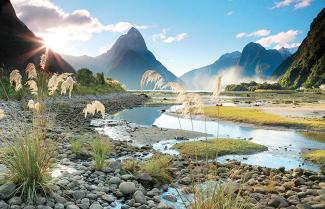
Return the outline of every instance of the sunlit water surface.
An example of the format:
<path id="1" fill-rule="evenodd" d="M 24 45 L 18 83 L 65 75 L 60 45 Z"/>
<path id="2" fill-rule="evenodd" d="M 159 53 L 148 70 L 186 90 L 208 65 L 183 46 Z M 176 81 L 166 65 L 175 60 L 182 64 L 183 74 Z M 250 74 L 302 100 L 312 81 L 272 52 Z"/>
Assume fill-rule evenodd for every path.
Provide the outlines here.
<path id="1" fill-rule="evenodd" d="M 275 130 L 263 128 L 247 127 L 241 124 L 231 122 L 221 121 L 219 123 L 219 137 L 227 137 L 234 138 L 249 139 L 253 142 L 264 145 L 268 147 L 268 151 L 263 152 L 251 155 L 228 155 L 219 157 L 219 161 L 223 162 L 230 159 L 235 159 L 243 162 L 249 164 L 264 166 L 274 168 L 278 168 L 283 166 L 288 169 L 299 167 L 316 171 L 320 170 L 318 165 L 312 163 L 306 162 L 302 159 L 300 154 L 303 149 L 325 149 L 325 143 L 308 139 L 304 136 L 293 130 Z M 192 130 L 191 120 L 187 118 L 180 118 L 167 114 L 161 113 L 161 110 L 166 110 L 177 107 L 173 106 L 148 107 L 144 106 L 123 111 L 113 116 L 113 120 L 127 120 L 127 121 L 135 124 L 148 126 L 153 125 L 164 128 L 180 129 L 179 121 L 183 130 Z M 209 134 L 213 137 L 216 137 L 218 132 L 218 123 L 215 121 L 206 121 L 198 119 L 192 119 L 194 131 L 205 132 Z M 171 154 L 179 154 L 176 150 L 172 149 L 173 144 L 180 142 L 174 139 L 170 139 L 168 140 L 159 142 L 153 145 L 157 150 Z M 111 136 L 115 136 L 113 132 Z M 110 127 L 106 127 L 108 130 Z"/>

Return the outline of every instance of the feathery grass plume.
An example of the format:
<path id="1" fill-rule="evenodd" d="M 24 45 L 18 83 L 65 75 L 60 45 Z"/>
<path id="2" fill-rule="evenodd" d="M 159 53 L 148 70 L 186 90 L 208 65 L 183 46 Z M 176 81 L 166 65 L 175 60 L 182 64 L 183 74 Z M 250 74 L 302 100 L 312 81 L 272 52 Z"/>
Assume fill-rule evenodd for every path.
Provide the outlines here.
<path id="1" fill-rule="evenodd" d="M 214 98 L 212 99 L 216 99 L 220 96 L 221 92 L 221 78 L 222 78 L 221 76 L 217 76 L 215 79 L 215 84 L 212 97 Z"/>
<path id="2" fill-rule="evenodd" d="M 33 100 L 29 100 L 27 105 L 29 109 L 35 111 L 36 113 L 40 113 L 43 112 L 44 108 L 45 109 L 44 105 L 43 105 L 40 103 L 38 101 L 36 104 Z"/>
<path id="3" fill-rule="evenodd" d="M 204 112 L 204 102 L 203 104 L 202 97 L 198 94 L 193 94 L 193 98 L 192 99 L 193 103 L 192 107 L 193 109 L 193 113 L 198 114 L 203 114 Z"/>
<path id="4" fill-rule="evenodd" d="M 142 89 L 147 85 L 151 83 L 154 84 L 154 90 L 163 88 L 163 87 L 165 84 L 166 83 L 164 78 L 158 73 L 157 72 L 152 70 L 147 70 L 143 75 L 140 82 L 141 88 Z"/>
<path id="5" fill-rule="evenodd" d="M 72 77 L 70 76 L 68 76 L 66 80 L 62 82 L 61 87 L 61 95 L 66 95 L 66 91 L 69 90 L 69 97 L 71 97 L 71 93 L 73 89 L 74 81 Z"/>
<path id="6" fill-rule="evenodd" d="M 28 77 L 28 79 L 36 79 L 37 77 L 37 72 L 34 64 L 33 63 L 29 63 L 27 66 L 25 71 Z"/>
<path id="7" fill-rule="evenodd" d="M 5 117 L 5 113 L 3 109 L 0 108 L 0 119 L 4 118 Z"/>
<path id="8" fill-rule="evenodd" d="M 48 82 L 48 87 L 49 95 L 53 95 L 58 88 L 58 74 L 56 73 L 54 73 L 51 77 Z"/>
<path id="9" fill-rule="evenodd" d="M 47 63 L 48 58 L 47 53 L 43 53 L 45 54 L 42 54 L 40 61 L 40 66 L 42 70 L 45 70 Z"/>
<path id="10" fill-rule="evenodd" d="M 37 97 L 38 93 L 38 90 L 37 83 L 33 80 L 28 80 L 25 85 L 28 85 L 31 92 L 31 94 L 36 95 Z"/>
<path id="11" fill-rule="evenodd" d="M 83 111 L 85 118 L 86 118 L 88 114 L 95 115 L 96 112 L 101 114 L 104 119 L 105 113 L 105 106 L 99 101 L 94 101 L 91 103 L 87 104 L 85 108 L 84 107 Z"/>
<path id="12" fill-rule="evenodd" d="M 10 73 L 10 85 L 12 85 L 12 87 L 15 83 L 15 91 L 19 91 L 22 87 L 21 80 L 22 82 L 22 76 L 20 74 L 19 70 L 16 69 L 14 70 Z"/>
<path id="13" fill-rule="evenodd" d="M 168 82 L 163 86 L 164 90 L 166 88 L 168 88 L 177 93 L 181 93 L 185 91 L 184 87 L 179 83 L 177 82 Z"/>

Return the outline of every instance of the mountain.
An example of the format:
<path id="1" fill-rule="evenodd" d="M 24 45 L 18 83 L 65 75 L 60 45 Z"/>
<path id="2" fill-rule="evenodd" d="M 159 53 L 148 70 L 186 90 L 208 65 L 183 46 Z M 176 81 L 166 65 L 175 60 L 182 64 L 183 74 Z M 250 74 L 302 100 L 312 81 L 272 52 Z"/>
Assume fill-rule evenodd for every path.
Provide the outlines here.
<path id="1" fill-rule="evenodd" d="M 317 87 L 325 83 L 325 7 L 313 21 L 308 32 L 307 37 L 303 41 L 299 47 L 297 52 L 293 56 L 288 58 L 275 72 L 284 73 L 284 74 L 279 80 L 280 85 L 291 88 L 308 87 Z"/>
<path id="2" fill-rule="evenodd" d="M 246 45 L 243 49 L 241 53 L 237 51 L 235 52 L 225 54 L 220 57 L 217 61 L 210 65 L 205 66 L 194 70 L 189 71 L 180 77 L 185 83 L 188 88 L 193 89 L 209 89 L 212 84 L 211 78 L 217 75 L 223 70 L 232 67 L 241 67 L 239 68 L 233 69 L 232 73 L 237 74 L 241 72 L 241 75 L 237 75 L 240 77 L 253 77 L 257 76 L 263 78 L 269 78 L 277 67 L 282 63 L 282 61 L 291 56 L 290 50 L 286 48 L 282 48 L 278 50 L 272 49 L 268 50 L 259 44 L 251 42 Z M 236 73 L 233 72 L 237 69 Z"/>
<path id="3" fill-rule="evenodd" d="M 200 81 L 208 80 L 212 77 L 218 74 L 219 71 L 226 68 L 236 65 L 240 59 L 241 53 L 237 51 L 231 53 L 227 53 L 223 55 L 216 61 L 212 64 L 193 70 L 190 71 L 181 76 L 180 79 L 186 84 L 187 88 L 192 89 L 203 89 L 208 88 L 207 83 L 203 82 L 203 83 Z"/>
<path id="4" fill-rule="evenodd" d="M 127 85 L 128 89 L 140 89 L 140 81 L 144 72 L 148 70 L 154 70 L 162 75 L 166 81 L 178 81 L 177 77 L 163 66 L 148 49 L 144 40 L 140 32 L 136 28 L 132 28 L 124 35 L 120 36 L 110 50 L 103 54 L 96 57 L 82 56 L 78 57 L 68 56 L 63 57 L 77 69 L 85 67 L 90 69 L 94 72 L 104 72 L 108 76 L 121 82 Z"/>
<path id="5" fill-rule="evenodd" d="M 42 54 L 46 51 L 42 40 L 34 35 L 23 22 L 19 20 L 11 3 L 10 0 L 1 0 L 0 3 L 0 66 L 7 70 L 11 70 L 15 68 L 24 69 L 29 62 L 38 63 Z M 50 49 L 48 52 L 48 70 L 52 72 L 74 72 L 72 66 L 62 59 L 60 55 Z"/>
<path id="6" fill-rule="evenodd" d="M 242 53 L 241 57 L 238 64 L 240 66 L 243 68 L 243 75 L 247 77 L 258 76 L 263 77 L 267 77 L 271 76 L 274 71 L 282 62 L 282 61 L 286 59 L 290 53 L 290 52 L 284 49 L 279 51 L 275 49 L 271 49 L 267 50 L 262 46 L 260 44 L 251 42 L 244 47 Z"/>

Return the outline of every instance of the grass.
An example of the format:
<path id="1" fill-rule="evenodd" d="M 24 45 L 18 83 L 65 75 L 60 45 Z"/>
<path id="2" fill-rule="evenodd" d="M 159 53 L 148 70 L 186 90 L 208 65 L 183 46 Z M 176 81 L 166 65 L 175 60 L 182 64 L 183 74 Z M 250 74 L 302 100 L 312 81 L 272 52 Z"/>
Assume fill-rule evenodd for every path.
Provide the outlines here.
<path id="1" fill-rule="evenodd" d="M 285 94 L 289 94 L 297 92 L 294 90 L 280 90 L 264 89 L 257 89 L 253 92 L 258 93 L 272 93 Z"/>
<path id="2" fill-rule="evenodd" d="M 120 85 L 114 84 L 105 84 L 105 85 L 87 86 L 82 86 L 80 85 L 76 87 L 75 92 L 76 94 L 83 95 L 99 95 L 109 93 L 119 92 L 123 92 L 125 91 Z"/>
<path id="3" fill-rule="evenodd" d="M 308 138 L 312 140 L 323 142 L 325 142 L 325 133 L 321 132 L 299 132 L 303 135 Z"/>
<path id="4" fill-rule="evenodd" d="M 157 180 L 158 182 L 163 183 L 167 183 L 171 181 L 171 177 L 168 170 L 169 168 L 171 157 L 167 155 L 155 155 L 140 165 L 140 169 L 141 171 L 146 173 Z"/>
<path id="5" fill-rule="evenodd" d="M 122 167 L 123 170 L 127 172 L 132 174 L 133 175 L 137 175 L 138 171 L 138 162 L 137 160 L 132 158 L 133 159 L 127 159 L 127 160 L 123 162 Z"/>
<path id="6" fill-rule="evenodd" d="M 51 161 L 53 150 L 51 144 L 46 143 L 38 138 L 30 138 L 27 133 L 24 138 L 20 138 L 13 144 L 9 145 L 6 151 L 1 160 L 2 163 L 7 167 L 8 171 L 6 178 L 11 181 L 17 184 L 17 192 L 20 193 L 24 200 L 28 202 L 33 202 L 37 199 L 37 194 L 42 193 L 47 193 L 50 188 L 50 176 L 49 169 L 51 165 Z"/>
<path id="7" fill-rule="evenodd" d="M 112 147 L 110 143 L 105 139 L 101 139 L 97 138 L 93 140 L 91 144 L 92 150 L 92 154 L 94 162 L 95 170 L 97 170 L 98 171 L 103 169 L 105 165 L 106 155 L 111 151 Z"/>
<path id="8" fill-rule="evenodd" d="M 228 190 L 224 188 L 217 182 L 208 182 L 206 186 L 199 185 L 198 188 L 199 187 L 194 194 L 194 199 L 190 203 L 190 205 L 186 208 L 193 209 L 250 209 L 254 208 L 247 202 L 249 201 L 241 197 L 241 193 L 240 190 L 237 194 L 233 193 L 229 193 L 225 190 Z"/>
<path id="9" fill-rule="evenodd" d="M 307 129 L 318 130 L 325 130 L 325 120 L 319 119 L 320 120 L 315 119 L 311 120 L 305 119 L 291 119 L 281 116 L 268 113 L 256 108 L 231 107 L 227 106 L 221 106 L 219 112 L 219 118 L 225 120 L 229 120 L 233 121 L 253 124 L 260 125 L 266 125 L 275 126 L 290 127 Z M 204 108 L 205 115 L 212 118 L 217 118 L 218 112 L 218 108 L 213 106 L 209 106 Z"/>
<path id="10" fill-rule="evenodd" d="M 325 164 L 325 150 L 315 150 L 310 152 L 304 153 L 303 152 L 303 157 L 307 160 L 320 164 Z"/>
<path id="11" fill-rule="evenodd" d="M 186 142 L 175 144 L 174 148 L 178 149 L 182 154 L 191 156 L 192 157 L 204 158 L 208 156 L 209 158 L 213 158 L 217 156 L 232 154 L 252 154 L 258 152 L 267 150 L 267 147 L 252 142 L 236 139 L 212 139 L 207 141 Z"/>
<path id="12" fill-rule="evenodd" d="M 80 156 L 83 149 L 84 141 L 83 139 L 75 139 L 70 142 L 71 146 L 71 149 L 72 153 L 77 154 L 75 155 Z"/>

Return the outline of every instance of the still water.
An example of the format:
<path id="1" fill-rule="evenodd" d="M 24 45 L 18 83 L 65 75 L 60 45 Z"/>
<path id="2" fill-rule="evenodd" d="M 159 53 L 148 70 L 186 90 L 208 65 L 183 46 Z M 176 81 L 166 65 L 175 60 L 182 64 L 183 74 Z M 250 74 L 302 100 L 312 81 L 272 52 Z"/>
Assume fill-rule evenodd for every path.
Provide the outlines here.
<path id="1" fill-rule="evenodd" d="M 218 160 L 222 162 L 231 159 L 236 159 L 246 163 L 274 168 L 278 168 L 282 166 L 288 169 L 299 167 L 316 171 L 320 170 L 318 166 L 312 163 L 306 162 L 300 157 L 301 151 L 305 149 L 325 149 L 325 143 L 308 139 L 294 130 L 277 130 L 264 128 L 248 127 L 238 123 L 223 121 L 218 122 L 214 121 L 206 121 L 199 119 L 194 119 L 192 120 L 194 132 L 195 131 L 207 133 L 212 137 L 216 137 L 219 129 L 219 137 L 227 137 L 234 138 L 249 139 L 253 142 L 264 145 L 268 147 L 268 151 L 263 152 L 251 155 L 228 155 L 220 157 Z M 192 130 L 191 120 L 187 118 L 180 118 L 167 114 L 162 113 L 161 110 L 167 110 L 171 108 L 175 108 L 175 106 L 148 107 L 144 106 L 142 107 L 125 110 L 117 114 L 113 118 L 116 120 L 126 120 L 132 123 L 148 126 L 153 125 L 163 128 L 179 129 L 181 124 L 181 129 L 186 130 Z M 171 140 L 164 141 L 154 144 L 154 148 L 170 154 L 176 154 L 179 153 L 171 148 L 173 144 L 178 143 L 176 140 L 170 139 Z"/>

